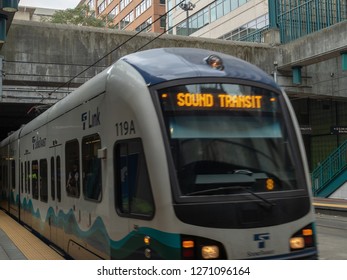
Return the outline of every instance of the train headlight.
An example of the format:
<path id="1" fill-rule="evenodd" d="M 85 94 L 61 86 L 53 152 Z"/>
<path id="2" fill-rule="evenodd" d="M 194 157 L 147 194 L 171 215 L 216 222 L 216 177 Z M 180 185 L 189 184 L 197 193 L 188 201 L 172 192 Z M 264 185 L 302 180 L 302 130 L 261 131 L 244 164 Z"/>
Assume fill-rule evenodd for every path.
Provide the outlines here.
<path id="1" fill-rule="evenodd" d="M 297 232 L 291 237 L 289 241 L 290 247 L 291 250 L 295 250 L 302 249 L 315 246 L 315 235 L 314 231 L 313 226 L 314 225 L 310 224 L 308 225 Z"/>
<path id="2" fill-rule="evenodd" d="M 182 259 L 200 259 L 200 260 L 204 259 L 208 260 L 219 259 L 227 259 L 226 251 L 223 245 L 219 242 L 215 240 L 210 239 L 196 236 L 186 235 L 181 235 L 181 247 Z"/>
<path id="3" fill-rule="evenodd" d="M 219 247 L 215 245 L 210 245 L 212 246 L 203 246 L 201 250 L 201 254 L 203 259 L 215 259 L 219 258 Z"/>
<path id="4" fill-rule="evenodd" d="M 290 240 L 290 246 L 292 250 L 303 249 L 305 246 L 305 242 L 303 237 L 292 237 Z"/>
<path id="5" fill-rule="evenodd" d="M 206 62 L 211 68 L 219 70 L 223 70 L 224 68 L 223 62 L 221 58 L 219 56 L 215 55 L 211 55 L 205 59 Z"/>

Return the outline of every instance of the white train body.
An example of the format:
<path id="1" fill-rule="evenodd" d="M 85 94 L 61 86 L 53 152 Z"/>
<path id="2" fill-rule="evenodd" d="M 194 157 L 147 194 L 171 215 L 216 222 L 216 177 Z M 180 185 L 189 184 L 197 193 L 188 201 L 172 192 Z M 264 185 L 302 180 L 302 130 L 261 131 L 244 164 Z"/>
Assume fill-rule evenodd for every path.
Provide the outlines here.
<path id="1" fill-rule="evenodd" d="M 317 258 L 317 253 L 310 187 L 304 153 L 294 114 L 286 97 L 265 73 L 246 63 L 226 55 L 216 54 L 223 59 L 223 65 L 212 68 L 207 58 L 215 52 L 192 49 L 156 49 L 126 56 L 79 88 L 3 141 L 0 147 L 1 163 L 1 207 L 70 257 L 77 259 L 204 259 Z M 229 141 L 233 127 L 225 127 L 211 122 L 219 110 L 218 120 L 223 123 L 225 118 L 235 118 L 235 123 L 243 121 L 239 111 L 262 111 L 257 116 L 279 115 L 285 122 L 264 121 L 267 128 L 256 130 L 254 125 L 249 124 L 251 132 L 237 132 L 237 138 L 263 138 L 262 133 L 268 133 L 277 141 L 282 136 L 290 140 L 289 155 L 282 156 L 296 169 L 290 174 L 261 171 L 245 166 L 239 158 L 240 166 L 226 171 L 221 163 L 213 166 L 212 159 L 237 158 L 242 153 L 241 140 L 234 141 L 232 149 L 223 146 L 220 141 Z M 220 95 L 207 91 L 199 93 L 177 89 L 188 84 L 198 88 L 205 85 L 235 89 L 247 91 L 230 101 L 226 95 L 232 96 L 231 92 Z M 273 92 L 273 101 L 282 109 L 274 109 L 270 114 L 257 103 L 266 99 L 268 90 Z M 204 171 L 196 171 L 192 177 L 189 168 L 182 168 L 183 175 L 179 175 L 181 161 L 191 165 L 197 156 L 200 160 Z M 229 104 L 227 109 L 210 111 L 214 102 L 218 99 Z M 173 95 L 184 109 L 177 108 L 164 98 Z M 264 156 L 253 150 L 255 161 L 269 161 Z M 199 188 L 183 192 L 184 177 L 190 182 L 187 186 Z M 72 173 L 69 184 L 69 172 L 77 164 L 77 175 Z M 202 124 L 194 126 L 200 115 L 204 118 Z M 249 151 L 244 151 L 245 162 L 249 160 Z M 168 124 L 172 114 L 177 114 L 176 119 Z M 222 135 L 212 142 L 213 135 Z M 203 130 L 209 126 L 207 135 Z M 288 151 L 280 151 L 280 156 Z M 190 150 L 194 158 L 190 158 Z"/>

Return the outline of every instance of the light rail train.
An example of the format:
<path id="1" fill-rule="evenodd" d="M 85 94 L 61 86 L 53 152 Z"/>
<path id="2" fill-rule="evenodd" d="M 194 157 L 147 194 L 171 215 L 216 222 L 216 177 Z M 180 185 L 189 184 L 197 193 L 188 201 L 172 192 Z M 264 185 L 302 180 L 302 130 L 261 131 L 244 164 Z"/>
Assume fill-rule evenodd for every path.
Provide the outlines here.
<path id="1" fill-rule="evenodd" d="M 317 259 L 318 255 L 310 182 L 303 144 L 294 113 L 286 95 L 268 74 L 248 63 L 234 57 L 213 51 L 189 48 L 162 48 L 130 54 L 122 58 L 1 142 L 0 147 L 0 184 L 1 208 L 73 259 Z"/>

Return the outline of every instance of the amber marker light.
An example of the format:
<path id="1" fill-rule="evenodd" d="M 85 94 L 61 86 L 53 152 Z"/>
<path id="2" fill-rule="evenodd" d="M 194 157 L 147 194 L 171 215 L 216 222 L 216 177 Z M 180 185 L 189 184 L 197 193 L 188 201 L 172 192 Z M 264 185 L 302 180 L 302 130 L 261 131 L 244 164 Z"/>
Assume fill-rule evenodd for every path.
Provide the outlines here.
<path id="1" fill-rule="evenodd" d="M 312 229 L 303 229 L 302 232 L 303 235 L 306 236 L 312 236 L 313 234 L 313 233 Z"/>
<path id="2" fill-rule="evenodd" d="M 185 259 L 194 259 L 195 257 L 195 244 L 194 240 L 188 239 L 182 241 L 182 257 Z"/>
<path id="3" fill-rule="evenodd" d="M 266 189 L 270 191 L 272 191 L 275 187 L 275 183 L 273 179 L 269 178 L 266 180 Z"/>
<path id="4" fill-rule="evenodd" d="M 182 243 L 182 247 L 185 248 L 194 248 L 195 245 L 193 240 L 184 240 Z"/>
<path id="5" fill-rule="evenodd" d="M 144 239 L 145 246 L 146 245 L 150 245 L 151 239 L 149 236 L 145 236 Z"/>

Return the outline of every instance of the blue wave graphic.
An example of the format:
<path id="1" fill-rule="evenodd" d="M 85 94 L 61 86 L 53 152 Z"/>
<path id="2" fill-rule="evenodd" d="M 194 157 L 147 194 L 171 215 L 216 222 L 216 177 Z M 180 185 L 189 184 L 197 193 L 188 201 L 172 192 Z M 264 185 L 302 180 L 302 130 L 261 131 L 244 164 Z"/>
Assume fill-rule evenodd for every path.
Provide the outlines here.
<path id="1" fill-rule="evenodd" d="M 109 255 L 111 259 L 137 259 L 144 258 L 144 250 L 149 247 L 144 242 L 144 236 L 151 236 L 151 242 L 150 247 L 154 258 L 163 259 L 176 259 L 180 257 L 180 235 L 178 234 L 165 232 L 152 228 L 146 227 L 141 227 L 128 233 L 121 240 L 112 240 L 109 235 L 103 220 L 100 216 L 96 218 L 91 227 L 87 230 L 83 230 L 80 228 L 75 216 L 74 212 L 71 208 L 66 214 L 61 209 L 57 215 L 52 207 L 49 208 L 46 215 L 45 222 L 41 222 L 41 214 L 39 209 L 34 210 L 32 201 L 25 198 L 24 197 L 22 205 L 23 209 L 30 212 L 34 218 L 40 221 L 40 229 L 42 230 L 50 224 L 64 230 L 63 231 L 67 234 L 74 236 L 88 244 L 88 247 L 92 247 Z"/>

